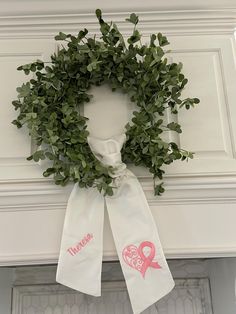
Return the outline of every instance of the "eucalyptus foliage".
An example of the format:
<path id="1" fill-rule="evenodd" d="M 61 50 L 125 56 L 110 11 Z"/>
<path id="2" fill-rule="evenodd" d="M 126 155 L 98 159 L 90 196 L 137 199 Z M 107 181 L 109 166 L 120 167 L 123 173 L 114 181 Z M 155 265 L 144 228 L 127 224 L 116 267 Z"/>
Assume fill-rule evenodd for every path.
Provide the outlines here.
<path id="1" fill-rule="evenodd" d="M 106 195 L 113 195 L 112 178 L 108 175 L 112 169 L 104 166 L 95 158 L 88 145 L 87 138 L 89 134 L 86 123 L 87 119 L 79 113 L 80 107 L 90 100 L 92 96 L 89 92 L 90 87 L 94 85 L 99 86 L 105 83 L 109 85 L 113 91 L 118 90 L 128 94 L 131 101 L 136 103 L 138 109 L 133 114 L 132 122 L 128 123 L 126 127 L 127 140 L 122 149 L 122 158 L 125 163 L 133 163 L 137 166 L 146 166 L 153 175 L 154 180 L 155 194 L 159 196 L 164 190 L 162 180 L 164 172 L 162 167 L 178 159 L 183 160 L 194 157 L 192 153 L 179 148 L 176 143 L 163 141 L 162 133 L 169 130 L 181 133 L 181 125 L 173 122 L 165 124 L 163 117 L 168 109 L 173 114 L 177 114 L 180 107 L 188 109 L 200 101 L 196 98 L 181 99 L 181 92 L 187 83 L 185 76 L 181 73 L 182 64 L 168 63 L 163 47 L 169 44 L 167 38 L 160 33 L 151 35 L 149 44 L 143 44 L 137 26 L 139 19 L 133 12 L 127 20 L 135 26 L 131 35 L 126 41 L 114 22 L 106 23 L 102 17 L 101 10 L 97 9 L 96 13 L 100 26 L 101 38 L 87 37 L 88 29 L 81 30 L 77 35 L 65 34 L 61 32 L 54 39 L 65 42 L 57 52 L 51 56 L 51 63 L 45 63 L 41 60 L 18 67 L 26 74 L 34 73 L 34 77 L 18 88 L 18 99 L 12 102 L 19 114 L 13 122 L 20 129 L 24 124 L 28 127 L 30 135 L 36 143 L 38 150 L 27 159 L 37 161 L 45 159 L 51 160 L 51 166 L 42 174 L 46 177 L 53 175 L 56 184 L 64 185 L 70 181 L 79 182 L 79 186 L 85 188 L 95 186 Z"/>

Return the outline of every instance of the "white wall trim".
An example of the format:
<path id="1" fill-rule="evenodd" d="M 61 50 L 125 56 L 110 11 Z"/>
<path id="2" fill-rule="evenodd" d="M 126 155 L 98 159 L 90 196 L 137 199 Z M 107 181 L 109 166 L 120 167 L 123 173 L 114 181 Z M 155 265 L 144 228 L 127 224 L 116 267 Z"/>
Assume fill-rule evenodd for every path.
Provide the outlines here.
<path id="1" fill-rule="evenodd" d="M 168 259 L 181 259 L 204 258 L 235 257 L 236 247 L 200 247 L 196 248 L 169 248 L 164 250 L 165 256 Z M 58 260 L 58 252 L 52 253 L 50 254 L 41 252 L 43 253 L 31 254 L 23 254 L 19 255 L 15 254 L 13 255 L 1 256 L 0 263 L 0 267 L 4 266 L 37 265 L 42 265 L 57 264 Z M 112 251 L 104 251 L 103 261 L 118 261 L 118 256 Z"/>
<path id="2" fill-rule="evenodd" d="M 236 27 L 236 8 L 230 9 L 206 10 L 193 10 L 151 11 L 149 6 L 148 8 L 140 10 L 133 9 L 140 17 L 139 27 L 142 31 L 144 35 L 149 34 L 155 29 L 169 35 L 210 34 L 220 34 L 233 33 Z M 0 38 L 44 38 L 51 37 L 60 31 L 71 32 L 76 32 L 86 26 L 92 33 L 98 31 L 98 23 L 92 9 L 89 13 L 65 13 L 66 12 L 46 14 L 43 12 L 34 12 L 34 14 L 28 15 L 26 13 L 17 15 L 0 15 Z M 130 23 L 125 22 L 128 12 L 119 12 L 115 9 L 111 11 L 104 13 L 104 17 L 108 20 L 112 20 L 117 23 L 124 34 L 129 34 L 132 28 Z M 75 8 L 74 12 L 80 11 Z"/>
<path id="3" fill-rule="evenodd" d="M 140 177 L 140 181 L 147 198 L 150 206 L 178 204 L 236 204 L 236 175 L 231 175 L 221 174 L 212 176 L 177 176 L 167 177 L 164 179 L 166 191 L 162 196 L 155 196 L 153 192 L 153 182 L 151 177 Z M 72 188 L 72 184 L 65 187 L 60 187 L 56 185 L 51 181 L 43 180 L 5 181 L 0 182 L 0 212 L 32 211 L 45 210 L 65 210 L 69 195 Z"/>

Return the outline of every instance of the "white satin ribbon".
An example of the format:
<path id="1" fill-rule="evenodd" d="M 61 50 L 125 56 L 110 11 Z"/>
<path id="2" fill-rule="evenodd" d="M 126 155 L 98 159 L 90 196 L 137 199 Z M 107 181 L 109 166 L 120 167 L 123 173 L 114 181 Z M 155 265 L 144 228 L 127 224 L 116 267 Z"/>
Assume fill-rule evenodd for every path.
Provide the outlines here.
<path id="1" fill-rule="evenodd" d="M 103 241 L 104 208 L 107 208 L 115 244 L 126 282 L 134 314 L 138 314 L 170 292 L 174 286 L 174 282 L 165 259 L 155 223 L 140 183 L 134 174 L 126 168 L 126 164 L 122 163 L 120 151 L 125 140 L 125 134 L 107 140 L 101 140 L 89 137 L 88 142 L 94 154 L 103 164 L 112 166 L 115 170 L 111 175 L 114 179 L 115 187 L 113 196 L 103 197 L 96 188 L 80 189 L 76 183 L 69 198 L 65 219 L 57 272 L 57 282 L 87 294 L 101 296 L 101 276 Z"/>

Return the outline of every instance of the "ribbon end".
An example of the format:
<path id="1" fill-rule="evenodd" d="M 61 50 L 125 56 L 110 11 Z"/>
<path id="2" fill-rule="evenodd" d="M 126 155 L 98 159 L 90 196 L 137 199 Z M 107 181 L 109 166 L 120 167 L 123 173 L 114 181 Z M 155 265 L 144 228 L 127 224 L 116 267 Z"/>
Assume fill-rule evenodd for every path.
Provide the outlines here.
<path id="1" fill-rule="evenodd" d="M 143 299 L 142 304 L 137 304 L 136 300 L 134 300 L 130 298 L 132 309 L 134 314 L 139 314 L 141 313 L 157 302 L 165 296 L 170 293 L 175 286 L 175 283 L 173 279 L 172 279 L 160 293 L 152 295 L 152 296 L 146 303 Z M 141 297 L 140 300 L 142 299 Z"/>
<path id="2" fill-rule="evenodd" d="M 74 283 L 68 282 L 66 280 L 59 278 L 59 276 L 56 277 L 56 282 L 60 284 L 70 288 L 71 289 L 78 291 L 82 293 L 96 297 L 100 297 L 101 295 L 101 282 L 99 282 L 98 286 L 92 289 L 90 288 L 92 287 L 80 287 L 78 283 Z"/>

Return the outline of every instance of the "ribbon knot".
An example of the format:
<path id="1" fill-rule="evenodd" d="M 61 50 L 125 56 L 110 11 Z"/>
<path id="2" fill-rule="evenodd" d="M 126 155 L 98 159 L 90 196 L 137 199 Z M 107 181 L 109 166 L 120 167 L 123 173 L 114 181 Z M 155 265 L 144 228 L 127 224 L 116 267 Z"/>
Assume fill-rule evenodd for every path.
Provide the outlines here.
<path id="1" fill-rule="evenodd" d="M 113 167 L 113 171 L 110 171 L 109 174 L 112 178 L 115 178 L 120 177 L 126 174 L 126 164 L 122 162 L 121 154 L 121 150 L 126 138 L 125 134 L 121 134 L 110 139 L 104 140 L 93 137 L 88 137 L 88 143 L 93 153 L 98 160 L 105 166 L 109 166 Z"/>

